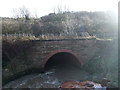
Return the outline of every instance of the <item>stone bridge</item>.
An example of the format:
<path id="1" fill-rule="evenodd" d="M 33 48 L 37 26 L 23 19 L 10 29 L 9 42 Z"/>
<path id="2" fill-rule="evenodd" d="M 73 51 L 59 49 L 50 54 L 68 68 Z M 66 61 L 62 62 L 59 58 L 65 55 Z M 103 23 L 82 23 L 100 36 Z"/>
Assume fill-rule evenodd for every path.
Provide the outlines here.
<path id="1" fill-rule="evenodd" d="M 44 67 L 47 61 L 53 56 L 59 53 L 67 53 L 74 57 L 76 61 L 77 59 L 79 63 L 82 64 L 83 64 L 94 57 L 95 53 L 99 50 L 98 49 L 96 45 L 96 40 L 47 40 L 45 41 L 33 41 L 34 44 L 33 45 L 29 50 L 30 54 L 28 54 L 28 56 L 29 60 L 34 61 L 32 62 L 38 66 L 39 65 L 43 67 Z M 66 57 L 66 59 L 68 58 L 70 57 Z"/>
<path id="2" fill-rule="evenodd" d="M 37 40 L 31 41 L 31 46 L 23 52 L 21 53 L 13 59 L 7 67 L 8 69 L 3 70 L 3 75 L 4 73 L 3 79 L 5 79 L 5 80 L 10 77 L 18 74 L 22 74 L 20 73 L 27 70 L 33 70 L 29 72 L 31 72 L 37 69 L 41 71 L 42 69 L 43 71 L 45 67 L 47 62 L 52 58 L 56 60 L 60 58 L 63 62 L 68 62 L 69 65 L 69 60 L 71 59 L 76 62 L 76 60 L 78 64 L 82 66 L 88 62 L 89 60 L 93 60 L 95 58 L 99 58 L 104 56 L 108 50 L 110 45 L 110 41 L 109 40 L 105 40 L 87 39 L 72 39 L 70 40 Z M 63 58 L 64 60 L 64 61 L 62 60 Z"/>
<path id="3" fill-rule="evenodd" d="M 15 58 L 15 60 L 13 60 L 16 66 L 16 70 L 19 67 L 19 68 L 23 68 L 23 67 L 26 68 L 26 67 L 28 68 L 32 67 L 33 68 L 44 68 L 47 61 L 54 56 L 60 53 L 61 53 L 61 56 L 58 58 L 63 57 L 65 57 L 67 59 L 73 58 L 74 60 L 79 61 L 77 62 L 81 65 L 83 65 L 90 60 L 94 59 L 94 58 L 99 52 L 103 52 L 105 49 L 103 48 L 105 48 L 108 41 L 101 40 L 89 39 L 80 39 L 82 40 L 78 39 L 80 40 L 38 40 L 32 41 L 32 46 L 20 55 Z M 65 53 L 69 55 L 65 56 L 64 55 Z M 21 63 L 22 65 L 22 67 L 20 67 L 19 66 Z M 17 64 L 16 61 L 19 62 L 17 66 Z M 24 67 L 24 63 L 26 66 Z"/>

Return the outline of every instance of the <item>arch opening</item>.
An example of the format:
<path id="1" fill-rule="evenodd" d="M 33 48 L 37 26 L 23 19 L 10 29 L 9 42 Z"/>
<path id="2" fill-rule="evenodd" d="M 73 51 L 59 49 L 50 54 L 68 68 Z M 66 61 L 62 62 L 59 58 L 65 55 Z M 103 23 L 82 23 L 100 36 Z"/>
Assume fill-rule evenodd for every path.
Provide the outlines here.
<path id="1" fill-rule="evenodd" d="M 77 58 L 77 57 L 70 53 L 66 52 L 60 52 L 53 55 L 53 56 L 48 59 L 45 65 L 45 71 L 55 68 L 53 69 L 59 69 L 63 68 L 64 69 L 69 69 L 74 67 L 75 68 L 80 68 L 81 66 L 81 65 L 78 59 Z"/>

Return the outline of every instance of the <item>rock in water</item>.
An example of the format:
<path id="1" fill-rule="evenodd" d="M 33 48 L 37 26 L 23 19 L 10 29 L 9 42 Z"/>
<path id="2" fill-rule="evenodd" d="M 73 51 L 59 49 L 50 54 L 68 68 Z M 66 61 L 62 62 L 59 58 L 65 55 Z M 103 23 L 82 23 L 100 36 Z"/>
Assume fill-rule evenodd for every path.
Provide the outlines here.
<path id="1" fill-rule="evenodd" d="M 76 81 L 68 81 L 63 83 L 62 83 L 59 88 L 80 88 L 86 90 L 92 90 L 98 88 L 104 90 L 106 90 L 106 87 L 102 87 L 101 84 L 92 82 L 93 81 L 84 81 L 80 82 Z"/>
<path id="2" fill-rule="evenodd" d="M 106 78 L 103 78 L 101 81 L 102 88 L 103 87 L 107 87 L 109 82 L 110 82 L 112 81 Z"/>

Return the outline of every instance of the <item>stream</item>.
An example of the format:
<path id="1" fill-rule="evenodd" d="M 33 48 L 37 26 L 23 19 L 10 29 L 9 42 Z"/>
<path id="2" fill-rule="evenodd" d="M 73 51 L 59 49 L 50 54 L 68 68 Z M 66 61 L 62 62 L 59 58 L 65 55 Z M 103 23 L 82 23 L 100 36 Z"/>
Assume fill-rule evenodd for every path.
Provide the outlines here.
<path id="1" fill-rule="evenodd" d="M 76 81 L 89 80 L 87 79 L 91 77 L 91 75 L 90 74 L 80 69 L 82 68 L 78 67 L 77 67 L 71 64 L 61 64 L 57 65 L 53 65 L 52 67 L 47 66 L 50 67 L 46 69 L 44 73 L 38 73 L 24 76 L 20 78 L 10 82 L 3 86 L 3 88 L 58 88 L 60 84 L 61 84 L 66 81 Z"/>

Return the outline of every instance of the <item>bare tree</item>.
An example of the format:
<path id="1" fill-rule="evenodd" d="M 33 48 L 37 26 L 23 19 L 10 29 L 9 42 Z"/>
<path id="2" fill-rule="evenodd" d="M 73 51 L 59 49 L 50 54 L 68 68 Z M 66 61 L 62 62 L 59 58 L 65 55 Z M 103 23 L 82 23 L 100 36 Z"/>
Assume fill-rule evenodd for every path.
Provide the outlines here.
<path id="1" fill-rule="evenodd" d="M 57 5 L 57 7 L 53 8 L 53 13 L 60 13 L 69 12 L 69 7 L 67 5 L 61 6 L 63 5 Z"/>
<path id="2" fill-rule="evenodd" d="M 63 11 L 66 12 L 70 12 L 70 10 L 69 6 L 65 5 L 64 6 Z"/>
<path id="3" fill-rule="evenodd" d="M 21 16 L 27 18 L 25 17 L 30 17 L 30 13 L 28 9 L 24 6 L 19 9 L 20 11 Z"/>
<path id="4" fill-rule="evenodd" d="M 53 12 L 56 13 L 62 13 L 63 12 L 62 7 L 61 5 L 56 6 L 58 7 L 53 8 Z"/>
<path id="5" fill-rule="evenodd" d="M 34 18 L 38 18 L 38 14 L 37 9 L 34 8 L 34 12 L 33 16 Z"/>
<path id="6" fill-rule="evenodd" d="M 13 9 L 14 17 L 17 18 L 24 18 L 28 19 L 30 16 L 30 11 L 28 10 L 29 9 L 24 6 L 20 7 L 22 8 L 17 9 Z"/>

